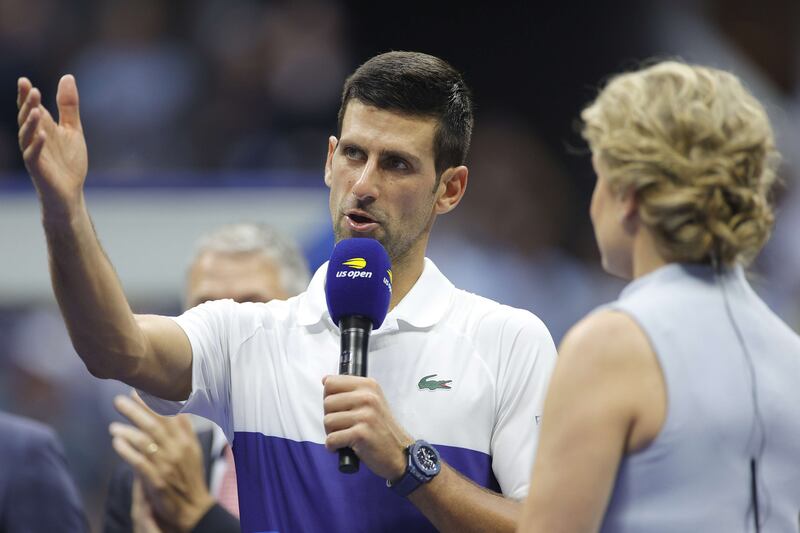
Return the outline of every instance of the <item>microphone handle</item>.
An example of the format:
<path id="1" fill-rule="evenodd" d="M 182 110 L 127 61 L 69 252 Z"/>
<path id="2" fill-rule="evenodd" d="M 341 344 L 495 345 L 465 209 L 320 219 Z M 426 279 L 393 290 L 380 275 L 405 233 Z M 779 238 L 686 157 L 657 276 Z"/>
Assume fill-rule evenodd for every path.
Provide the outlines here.
<path id="1" fill-rule="evenodd" d="M 363 377 L 367 377 L 367 358 L 370 334 L 372 329 L 372 321 L 364 316 L 346 316 L 341 319 L 340 323 L 341 341 L 340 362 L 339 375 L 351 375 Z M 359 460 L 352 448 L 346 447 L 339 449 L 339 471 L 343 473 L 352 474 L 359 470 Z"/>

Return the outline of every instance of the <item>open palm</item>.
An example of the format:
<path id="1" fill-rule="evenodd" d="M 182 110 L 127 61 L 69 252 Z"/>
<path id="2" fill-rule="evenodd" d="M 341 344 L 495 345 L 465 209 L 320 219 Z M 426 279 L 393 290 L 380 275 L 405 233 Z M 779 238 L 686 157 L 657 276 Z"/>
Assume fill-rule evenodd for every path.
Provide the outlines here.
<path id="1" fill-rule="evenodd" d="M 81 192 L 88 168 L 88 159 L 87 150 L 79 115 L 79 98 L 75 80 L 70 74 L 61 78 L 58 88 L 57 99 L 59 122 L 57 123 L 41 102 L 41 92 L 25 78 L 21 78 L 18 83 L 18 105 L 19 143 L 26 167 L 42 199 L 53 199 L 67 201 L 77 198 Z"/>

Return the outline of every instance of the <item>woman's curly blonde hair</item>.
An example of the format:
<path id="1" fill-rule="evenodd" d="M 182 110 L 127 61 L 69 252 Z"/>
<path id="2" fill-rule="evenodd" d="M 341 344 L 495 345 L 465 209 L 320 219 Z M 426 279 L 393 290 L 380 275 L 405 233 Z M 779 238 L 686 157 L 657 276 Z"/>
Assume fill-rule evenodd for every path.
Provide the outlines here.
<path id="1" fill-rule="evenodd" d="M 614 192 L 631 191 L 638 201 L 640 220 L 653 234 L 660 253 L 667 261 L 704 262 L 716 260 L 725 265 L 752 261 L 769 237 L 774 219 L 768 196 L 775 179 L 779 158 L 772 129 L 763 106 L 746 90 L 735 76 L 725 71 L 667 60 L 638 71 L 619 75 L 611 79 L 593 103 L 582 111 L 583 136 L 607 169 L 605 176 Z"/>

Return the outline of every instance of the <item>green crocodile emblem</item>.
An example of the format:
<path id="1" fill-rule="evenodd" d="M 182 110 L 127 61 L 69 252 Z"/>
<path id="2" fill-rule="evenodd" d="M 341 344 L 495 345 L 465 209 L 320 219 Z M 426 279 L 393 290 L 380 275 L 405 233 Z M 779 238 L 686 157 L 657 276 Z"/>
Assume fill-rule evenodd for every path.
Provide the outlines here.
<path id="1" fill-rule="evenodd" d="M 452 388 L 448 384 L 452 382 L 452 380 L 431 380 L 430 378 L 436 377 L 438 374 L 433 374 L 422 377 L 418 384 L 418 388 L 421 390 L 428 390 L 432 391 L 438 389 L 444 389 L 448 390 Z"/>

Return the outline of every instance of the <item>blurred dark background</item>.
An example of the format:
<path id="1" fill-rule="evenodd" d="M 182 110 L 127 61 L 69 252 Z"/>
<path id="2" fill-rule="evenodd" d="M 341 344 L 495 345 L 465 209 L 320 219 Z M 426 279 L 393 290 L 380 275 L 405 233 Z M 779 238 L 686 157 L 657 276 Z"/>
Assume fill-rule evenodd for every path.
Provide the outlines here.
<path id="1" fill-rule="evenodd" d="M 16 79 L 24 74 L 43 90 L 47 106 L 52 110 L 58 78 L 69 71 L 77 77 L 90 156 L 89 196 L 98 229 L 138 311 L 178 313 L 184 271 L 193 240 L 212 225 L 248 217 L 272 223 L 298 239 L 314 268 L 324 260 L 332 244 L 322 174 L 327 137 L 335 133 L 340 91 L 345 77 L 368 57 L 389 50 L 418 50 L 443 57 L 464 73 L 476 101 L 476 127 L 469 161 L 470 191 L 457 211 L 440 220 L 429 254 L 458 286 L 537 313 L 559 340 L 569 326 L 600 303 L 614 298 L 624 283 L 601 273 L 587 211 L 594 178 L 575 120 L 606 77 L 653 57 L 677 57 L 734 71 L 769 109 L 784 158 L 777 231 L 753 270 L 753 281 L 773 308 L 794 327 L 800 325 L 800 206 L 794 186 L 800 142 L 800 3 L 795 0 L 711 0 L 489 3 L 470 9 L 466 3 L 318 1 L 276 2 L 237 0 L 0 0 L 0 246 L 3 256 L 0 289 L 0 408 L 46 421 L 58 429 L 97 530 L 112 454 L 106 426 L 114 417 L 108 398 L 125 387 L 91 378 L 71 350 L 51 296 L 35 197 L 21 163 L 16 140 Z M 242 198 L 264 199 L 242 210 Z"/>

